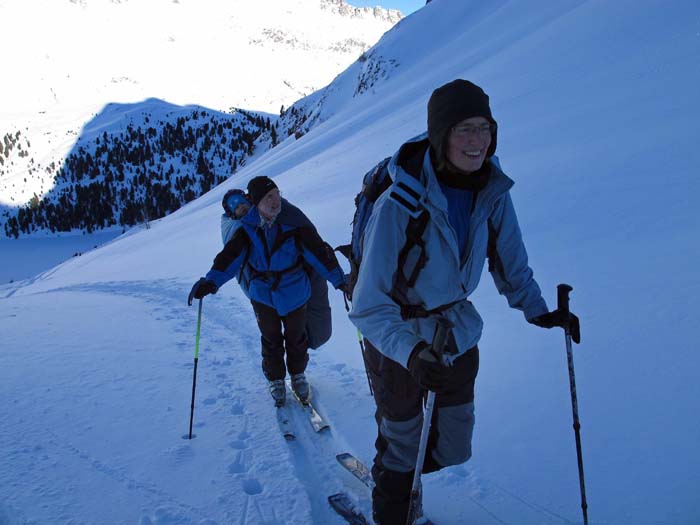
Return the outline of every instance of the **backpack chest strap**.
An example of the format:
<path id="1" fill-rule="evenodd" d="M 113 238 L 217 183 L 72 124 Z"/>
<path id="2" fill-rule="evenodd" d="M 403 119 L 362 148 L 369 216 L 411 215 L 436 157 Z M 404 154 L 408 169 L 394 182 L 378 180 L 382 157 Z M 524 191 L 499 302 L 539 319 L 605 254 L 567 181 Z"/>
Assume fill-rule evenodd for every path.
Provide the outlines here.
<path id="1" fill-rule="evenodd" d="M 282 278 L 285 274 L 291 273 L 303 268 L 303 262 L 300 256 L 293 265 L 283 270 L 276 271 L 270 270 L 263 271 L 257 270 L 250 265 L 249 265 L 251 272 L 251 280 L 257 279 L 266 281 L 271 283 L 271 290 L 277 290 L 278 287 Z"/>

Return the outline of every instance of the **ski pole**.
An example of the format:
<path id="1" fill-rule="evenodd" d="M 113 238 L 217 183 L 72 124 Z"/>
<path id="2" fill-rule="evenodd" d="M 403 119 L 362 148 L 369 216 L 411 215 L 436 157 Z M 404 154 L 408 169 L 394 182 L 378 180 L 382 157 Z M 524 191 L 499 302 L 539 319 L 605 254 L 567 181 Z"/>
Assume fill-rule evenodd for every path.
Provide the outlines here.
<path id="1" fill-rule="evenodd" d="M 406 525 L 414 525 L 415 523 L 420 494 L 420 480 L 426 452 L 429 433 L 435 400 L 435 393 L 432 391 L 428 391 L 421 434 L 417 459 L 413 479 Z M 443 362 L 443 350 L 446 343 L 449 332 L 453 325 L 450 321 L 443 317 L 437 317 L 437 324 L 435 334 L 433 340 L 433 349 L 437 354 L 438 359 Z"/>
<path id="2" fill-rule="evenodd" d="M 570 323 L 566 322 L 564 326 L 569 376 L 573 418 L 573 426 L 575 434 L 581 497 L 581 506 L 583 513 L 584 525 L 588 524 L 587 504 L 585 491 L 585 487 L 580 430 L 580 425 L 576 389 L 572 348 L 572 340 Z M 569 307 L 569 294 L 573 289 L 569 284 L 558 284 L 557 289 L 558 309 L 568 321 L 570 312 Z"/>
<path id="3" fill-rule="evenodd" d="M 365 348 L 363 341 L 363 337 L 358 327 L 357 332 L 359 345 L 361 349 L 367 380 L 370 393 L 373 397 L 373 388 L 371 382 L 370 376 L 367 368 Z"/>
<path id="4" fill-rule="evenodd" d="M 192 388 L 191 409 L 189 427 L 189 439 L 192 440 L 192 432 L 194 408 L 195 397 L 196 381 L 198 362 L 199 348 L 201 324 L 203 299 L 199 299 L 198 315 L 195 350 L 193 379 Z"/>
<path id="5" fill-rule="evenodd" d="M 357 332 L 358 340 L 361 351 L 369 389 L 371 395 L 373 396 L 373 388 L 371 382 L 370 376 L 368 371 L 366 359 L 365 348 L 362 335 L 358 327 Z M 344 302 L 346 311 L 349 312 L 350 308 L 347 298 L 347 294 L 343 293 Z"/>

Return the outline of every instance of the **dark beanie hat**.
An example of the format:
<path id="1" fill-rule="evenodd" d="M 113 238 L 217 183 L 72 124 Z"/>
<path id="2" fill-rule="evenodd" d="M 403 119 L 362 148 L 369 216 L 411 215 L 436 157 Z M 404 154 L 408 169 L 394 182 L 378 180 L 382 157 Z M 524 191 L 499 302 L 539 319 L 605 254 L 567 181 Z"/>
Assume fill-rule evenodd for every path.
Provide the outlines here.
<path id="1" fill-rule="evenodd" d="M 251 202 L 256 206 L 270 190 L 277 188 L 277 186 L 268 176 L 257 176 L 250 180 L 247 187 Z"/>
<path id="2" fill-rule="evenodd" d="M 456 79 L 434 90 L 428 102 L 428 134 L 430 143 L 439 158 L 442 158 L 444 141 L 450 128 L 459 122 L 472 117 L 483 117 L 492 123 L 496 124 L 490 109 L 488 95 L 478 86 L 466 80 Z M 495 153 L 498 133 L 494 131 L 489 149 L 486 156 L 490 157 Z"/>

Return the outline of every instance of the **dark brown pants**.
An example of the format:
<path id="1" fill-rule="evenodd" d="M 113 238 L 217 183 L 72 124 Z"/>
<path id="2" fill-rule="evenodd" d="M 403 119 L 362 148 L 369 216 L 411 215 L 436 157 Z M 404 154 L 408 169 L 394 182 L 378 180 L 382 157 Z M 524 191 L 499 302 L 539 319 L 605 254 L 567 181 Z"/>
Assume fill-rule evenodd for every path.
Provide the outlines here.
<path id="1" fill-rule="evenodd" d="M 268 380 L 284 379 L 288 370 L 291 376 L 305 371 L 308 361 L 306 325 L 306 304 L 284 316 L 280 316 L 274 308 L 251 300 L 261 334 L 262 362 L 263 373 Z M 285 365 L 285 353 L 286 355 L 286 368 Z"/>

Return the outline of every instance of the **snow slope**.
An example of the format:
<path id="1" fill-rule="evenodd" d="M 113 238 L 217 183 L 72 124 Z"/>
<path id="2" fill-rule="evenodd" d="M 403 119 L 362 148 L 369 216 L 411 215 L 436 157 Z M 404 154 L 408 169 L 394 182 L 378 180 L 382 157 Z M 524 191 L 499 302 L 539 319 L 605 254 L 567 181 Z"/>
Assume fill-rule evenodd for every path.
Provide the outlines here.
<path id="1" fill-rule="evenodd" d="M 362 509 L 370 508 L 366 493 L 335 464 L 334 453 L 348 450 L 370 463 L 376 427 L 354 329 L 346 319 L 340 295 L 333 292 L 334 338 L 312 356 L 309 372 L 319 409 L 333 425 L 329 435 L 314 435 L 299 412 L 294 415 L 300 439 L 289 444 L 281 437 L 259 368 L 258 335 L 251 309 L 234 283 L 204 301 L 194 441 L 181 440 L 188 424 L 196 309 L 184 305 L 189 286 L 207 270 L 220 245 L 218 222 L 222 193 L 262 173 L 274 177 L 286 198 L 302 207 L 332 245 L 346 241 L 361 174 L 425 125 L 425 104 L 433 88 L 456 77 L 468 78 L 485 87 L 500 125 L 498 152 L 505 170 L 517 181 L 513 194 L 535 275 L 552 307 L 557 283 L 573 284 L 572 307 L 582 320 L 583 342 L 574 351 L 591 524 L 692 524 L 700 522 L 700 469 L 697 368 L 700 364 L 693 326 L 700 283 L 694 264 L 699 255 L 697 119 L 700 113 L 696 90 L 700 76 L 700 6 L 695 2 L 534 2 L 435 0 L 387 33 L 372 51 L 399 64 L 358 97 L 326 97 L 325 120 L 297 141 L 289 140 L 251 163 L 235 177 L 146 230 L 123 237 L 24 282 L 0 287 L 0 326 L 4 363 L 0 371 L 0 416 L 6 427 L 0 438 L 0 523 L 154 523 L 340 524 L 325 503 L 328 494 L 343 487 L 354 492 Z M 425 477 L 426 511 L 438 524 L 554 524 L 582 522 L 564 343 L 561 333 L 534 328 L 506 306 L 486 275 L 473 300 L 485 319 L 477 394 L 477 424 L 472 461 Z M 332 90 L 347 93 L 349 80 L 341 74 Z"/>
<path id="2" fill-rule="evenodd" d="M 220 112 L 236 108 L 277 114 L 282 107 L 328 84 L 339 71 L 348 66 L 401 18 L 400 11 L 380 8 L 357 8 L 341 0 L 259 0 L 255 2 L 240 0 L 153 0 L 149 1 L 91 0 L 1 0 L 0 5 L 0 49 L 4 49 L 0 72 L 4 81 L 0 83 L 0 141 L 20 133 L 24 156 L 16 150 L 8 157 L 0 160 L 0 213 L 3 205 L 20 206 L 26 204 L 35 192 L 41 196 L 51 189 L 56 166 L 69 152 L 82 125 L 109 103 L 133 103 L 154 97 L 182 106 L 196 103 Z"/>
<path id="3" fill-rule="evenodd" d="M 198 103 L 220 111 L 232 106 L 277 112 L 281 103 L 289 104 L 301 96 L 328 83 L 339 70 L 355 60 L 358 55 L 401 18 L 401 13 L 395 10 L 355 8 L 341 0 L 261 0 L 254 2 L 239 0 L 197 2 L 190 0 L 156 0 L 149 2 L 102 0 L 34 0 L 30 2 L 3 0 L 0 6 L 2 36 L 0 42 L 14 51 L 6 54 L 5 71 L 23 70 L 23 75 L 14 82 L 3 83 L 1 94 L 16 101 L 8 114 L 50 110 L 56 107 L 83 107 L 90 102 L 133 102 L 155 95 L 179 105 Z"/>

